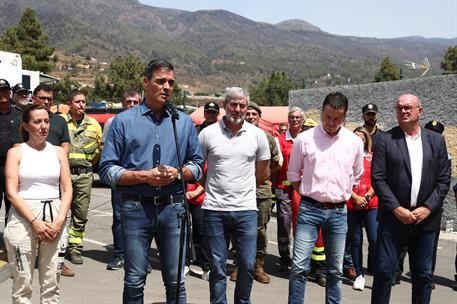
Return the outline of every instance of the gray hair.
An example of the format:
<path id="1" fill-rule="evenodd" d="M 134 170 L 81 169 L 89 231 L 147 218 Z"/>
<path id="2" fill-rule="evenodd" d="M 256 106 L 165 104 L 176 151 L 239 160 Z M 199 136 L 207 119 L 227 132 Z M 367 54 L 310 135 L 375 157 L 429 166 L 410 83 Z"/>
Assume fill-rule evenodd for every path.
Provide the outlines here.
<path id="1" fill-rule="evenodd" d="M 249 104 L 250 99 L 247 90 L 244 89 L 240 87 L 228 87 L 225 89 L 225 93 L 224 104 L 228 103 L 231 100 L 237 97 L 245 97 L 246 100 L 246 104 L 249 105 Z"/>
<path id="2" fill-rule="evenodd" d="M 289 110 L 288 114 L 290 114 L 294 112 L 299 112 L 302 117 L 305 118 L 305 114 L 304 112 L 301 108 L 294 106 L 295 107 L 291 107 Z"/>

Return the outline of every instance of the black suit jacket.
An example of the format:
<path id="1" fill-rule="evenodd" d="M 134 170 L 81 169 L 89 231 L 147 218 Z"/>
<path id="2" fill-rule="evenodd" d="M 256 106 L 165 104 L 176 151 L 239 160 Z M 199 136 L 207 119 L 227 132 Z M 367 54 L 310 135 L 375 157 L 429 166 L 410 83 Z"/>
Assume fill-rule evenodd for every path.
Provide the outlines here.
<path id="1" fill-rule="evenodd" d="M 399 206 L 412 210 L 410 205 L 411 187 L 412 181 L 410 160 L 404 133 L 398 126 L 381 134 L 373 154 L 372 169 L 372 185 L 379 199 L 378 222 L 397 221 L 392 211 Z M 423 161 L 421 182 L 417 200 L 417 207 L 426 205 L 431 211 L 429 217 L 418 226 L 425 230 L 435 230 L 439 228 L 439 223 L 442 210 L 442 203 L 450 187 L 451 175 L 451 168 L 444 137 L 440 134 L 421 127 L 421 136 L 423 152 Z"/>

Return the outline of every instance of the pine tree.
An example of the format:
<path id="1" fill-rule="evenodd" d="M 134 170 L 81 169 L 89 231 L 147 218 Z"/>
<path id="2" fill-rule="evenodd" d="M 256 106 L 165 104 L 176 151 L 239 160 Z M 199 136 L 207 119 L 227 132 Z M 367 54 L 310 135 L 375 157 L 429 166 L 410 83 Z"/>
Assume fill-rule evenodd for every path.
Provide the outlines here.
<path id="1" fill-rule="evenodd" d="M 443 60 L 440 65 L 441 69 L 443 70 L 443 74 L 457 74 L 457 44 L 456 46 L 448 48 L 443 58 Z"/>
<path id="2" fill-rule="evenodd" d="M 54 103 L 59 104 L 66 104 L 68 95 L 73 89 L 80 89 L 80 85 L 77 81 L 71 80 L 69 73 L 65 77 L 58 82 L 54 84 L 53 83 L 54 97 Z"/>
<path id="3" fill-rule="evenodd" d="M 111 64 L 108 72 L 108 76 L 110 87 L 110 97 L 114 99 L 120 99 L 125 91 L 133 89 L 140 91 L 143 86 L 142 77 L 144 68 L 144 64 L 139 57 L 134 55 L 130 55 L 126 57 L 119 57 L 115 58 Z"/>
<path id="4" fill-rule="evenodd" d="M 282 71 L 273 71 L 270 77 L 262 79 L 258 86 L 250 86 L 250 94 L 251 100 L 257 103 L 262 105 L 275 106 L 288 105 L 288 95 L 289 91 L 298 88 L 298 85 L 292 80 Z"/>
<path id="5" fill-rule="evenodd" d="M 4 34 L 0 39 L 0 46 L 3 50 L 21 54 L 23 69 L 37 70 L 47 74 L 52 68 L 50 57 L 54 51 L 54 49 L 48 45 L 48 37 L 44 34 L 41 26 L 36 16 L 35 11 L 30 8 L 26 8 L 21 18 L 17 27 L 10 27 L 6 29 Z"/>
<path id="6" fill-rule="evenodd" d="M 374 78 L 374 82 L 380 82 L 398 80 L 400 79 L 401 72 L 399 67 L 389 58 L 391 57 L 385 57 L 382 61 L 380 65 L 379 69 L 376 73 Z"/>

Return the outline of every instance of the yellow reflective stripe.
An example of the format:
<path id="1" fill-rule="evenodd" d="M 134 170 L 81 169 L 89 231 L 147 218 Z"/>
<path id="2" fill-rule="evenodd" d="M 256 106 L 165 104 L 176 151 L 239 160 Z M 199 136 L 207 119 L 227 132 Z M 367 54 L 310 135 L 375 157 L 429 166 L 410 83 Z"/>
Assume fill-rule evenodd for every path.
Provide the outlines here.
<path id="1" fill-rule="evenodd" d="M 84 149 L 87 149 L 95 145 L 98 145 L 98 143 L 94 141 L 95 142 L 92 142 L 84 146 Z"/>
<path id="2" fill-rule="evenodd" d="M 312 254 L 311 257 L 312 260 L 319 261 L 325 261 L 326 259 L 325 255 L 326 254 L 322 255 L 317 254 L 319 255 Z"/>
<path id="3" fill-rule="evenodd" d="M 82 244 L 82 238 L 72 238 L 74 237 L 70 238 L 69 237 L 68 242 L 71 244 Z"/>
<path id="4" fill-rule="evenodd" d="M 82 238 L 84 237 L 84 232 L 76 231 L 70 228 L 68 231 L 68 234 L 73 237 L 77 237 Z"/>
<path id="5" fill-rule="evenodd" d="M 85 159 L 90 160 L 94 159 L 95 155 L 91 154 L 77 153 L 69 153 L 69 159 Z"/>
<path id="6" fill-rule="evenodd" d="M 319 253 L 324 252 L 325 248 L 323 247 L 314 247 L 313 251 L 317 253 Z"/>
<path id="7" fill-rule="evenodd" d="M 282 185 L 286 186 L 290 186 L 291 184 L 291 182 L 287 180 L 286 181 L 282 181 Z"/>

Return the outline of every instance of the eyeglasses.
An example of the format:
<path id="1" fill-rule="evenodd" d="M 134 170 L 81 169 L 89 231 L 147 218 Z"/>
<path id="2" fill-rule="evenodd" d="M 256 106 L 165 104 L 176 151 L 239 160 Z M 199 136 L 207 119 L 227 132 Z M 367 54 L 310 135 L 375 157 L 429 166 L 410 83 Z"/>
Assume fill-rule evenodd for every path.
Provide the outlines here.
<path id="1" fill-rule="evenodd" d="M 409 113 L 415 108 L 421 108 L 418 106 L 396 106 L 396 111 L 400 113 L 404 111 L 407 113 Z"/>
<path id="2" fill-rule="evenodd" d="M 37 98 L 41 101 L 47 101 L 51 102 L 53 101 L 53 97 L 41 96 L 36 96 L 36 98 Z"/>

